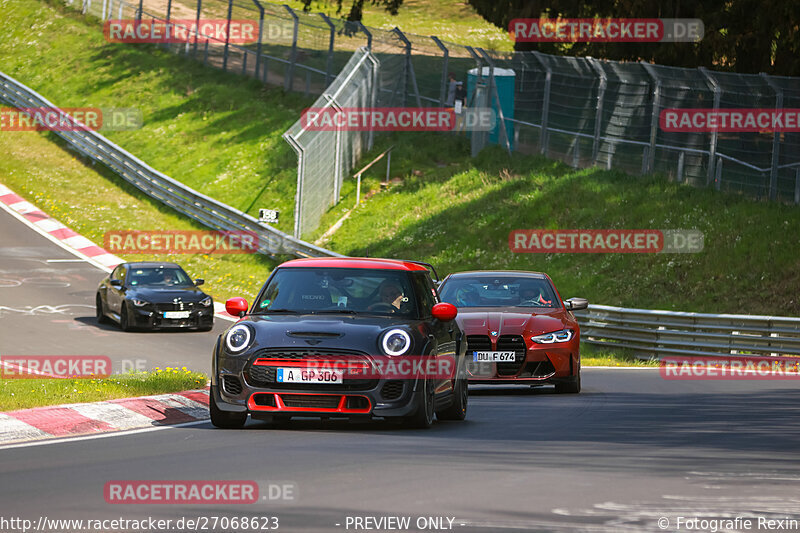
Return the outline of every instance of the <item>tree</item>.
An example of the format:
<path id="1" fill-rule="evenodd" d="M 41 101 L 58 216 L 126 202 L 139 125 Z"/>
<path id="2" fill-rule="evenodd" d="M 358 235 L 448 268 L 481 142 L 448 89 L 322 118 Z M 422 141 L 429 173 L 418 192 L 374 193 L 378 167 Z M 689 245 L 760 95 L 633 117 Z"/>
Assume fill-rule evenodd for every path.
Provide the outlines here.
<path id="1" fill-rule="evenodd" d="M 516 50 L 538 50 L 551 54 L 586 56 L 618 60 L 644 60 L 667 65 L 690 67 L 705 66 L 712 69 L 751 73 L 765 72 L 782 75 L 800 75 L 800 2 L 781 0 L 647 0 L 595 0 L 588 4 L 578 0 L 469 0 L 470 4 L 487 20 L 506 30 L 510 21 L 516 18 L 591 18 L 595 17 L 648 18 L 696 18 L 703 21 L 705 28 L 704 38 L 697 43 L 515 43 Z"/>
<path id="2" fill-rule="evenodd" d="M 361 22 L 363 15 L 363 6 L 366 0 L 351 0 L 351 4 L 346 19 L 347 21 L 356 22 Z M 378 5 L 384 7 L 391 15 L 397 15 L 399 7 L 403 4 L 403 0 L 369 0 L 374 5 Z M 346 0 L 321 0 L 325 3 L 337 6 L 337 14 L 341 14 Z M 304 11 L 311 11 L 312 0 L 301 0 L 304 6 Z"/>

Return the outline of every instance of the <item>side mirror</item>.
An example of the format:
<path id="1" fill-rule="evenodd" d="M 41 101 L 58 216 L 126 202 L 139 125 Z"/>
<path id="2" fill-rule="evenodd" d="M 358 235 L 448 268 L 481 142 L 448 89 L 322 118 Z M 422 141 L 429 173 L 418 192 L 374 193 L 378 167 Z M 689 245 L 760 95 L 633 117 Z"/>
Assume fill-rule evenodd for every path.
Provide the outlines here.
<path id="1" fill-rule="evenodd" d="M 584 298 L 573 297 L 565 301 L 565 306 L 567 310 L 573 311 L 578 310 L 587 309 L 589 304 L 588 300 Z"/>
<path id="2" fill-rule="evenodd" d="M 235 316 L 241 317 L 245 315 L 248 309 L 248 303 L 244 298 L 240 297 L 235 297 L 227 300 L 225 306 L 226 310 L 230 315 Z"/>
<path id="3" fill-rule="evenodd" d="M 432 312 L 433 317 L 444 322 L 451 321 L 457 316 L 457 308 L 453 305 L 449 303 L 441 303 L 433 305 Z"/>
<path id="4" fill-rule="evenodd" d="M 117 279 L 111 279 L 110 281 L 110 285 L 116 287 L 121 287 L 122 285 L 122 284 L 121 280 Z"/>
<path id="5" fill-rule="evenodd" d="M 199 286 L 204 284 L 204 279 L 199 278 L 195 280 L 195 286 Z"/>

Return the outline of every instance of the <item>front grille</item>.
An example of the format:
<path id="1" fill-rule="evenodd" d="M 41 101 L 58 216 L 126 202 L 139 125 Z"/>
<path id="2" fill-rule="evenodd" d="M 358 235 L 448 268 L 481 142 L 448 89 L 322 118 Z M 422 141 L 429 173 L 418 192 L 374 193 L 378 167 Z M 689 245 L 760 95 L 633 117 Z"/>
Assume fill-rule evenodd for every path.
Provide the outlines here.
<path id="1" fill-rule="evenodd" d="M 526 346 L 523 337 L 518 335 L 502 335 L 497 342 L 497 351 L 515 351 L 515 362 L 511 362 L 497 363 L 497 375 L 514 375 L 518 373 L 524 364 L 526 353 Z"/>
<path id="2" fill-rule="evenodd" d="M 473 351 L 492 351 L 492 343 L 488 336 L 478 335 L 471 335 L 467 337 L 467 368 L 471 375 L 475 377 L 492 377 L 491 369 L 491 365 L 486 363 L 480 363 L 474 362 Z"/>
<path id="3" fill-rule="evenodd" d="M 381 395 L 384 400 L 393 400 L 397 399 L 402 395 L 403 389 L 403 381 L 399 380 L 390 380 L 385 383 L 381 390 Z"/>
<path id="4" fill-rule="evenodd" d="M 288 389 L 314 391 L 352 391 L 367 390 L 377 387 L 378 379 L 345 379 L 343 384 L 285 383 L 278 383 L 276 379 L 277 369 L 281 363 L 272 363 L 268 366 L 252 364 L 260 358 L 294 360 L 300 360 L 310 358 L 320 358 L 328 360 L 335 360 L 339 357 L 351 360 L 367 361 L 365 353 L 341 349 L 291 348 L 287 349 L 273 348 L 261 349 L 254 354 L 245 369 L 245 377 L 246 381 L 256 387 L 282 389 Z"/>
<path id="5" fill-rule="evenodd" d="M 240 394 L 242 391 L 242 385 L 239 379 L 234 376 L 227 375 L 222 377 L 222 383 L 224 391 L 229 394 L 236 395 Z"/>
<path id="6" fill-rule="evenodd" d="M 337 395 L 306 395 L 284 394 L 280 396 L 286 407 L 307 408 L 334 409 L 338 407 L 341 397 Z"/>
<path id="7" fill-rule="evenodd" d="M 180 302 L 178 303 L 160 303 L 154 304 L 155 311 L 159 312 L 172 311 L 183 311 L 196 309 L 195 308 L 197 304 L 190 302 Z"/>

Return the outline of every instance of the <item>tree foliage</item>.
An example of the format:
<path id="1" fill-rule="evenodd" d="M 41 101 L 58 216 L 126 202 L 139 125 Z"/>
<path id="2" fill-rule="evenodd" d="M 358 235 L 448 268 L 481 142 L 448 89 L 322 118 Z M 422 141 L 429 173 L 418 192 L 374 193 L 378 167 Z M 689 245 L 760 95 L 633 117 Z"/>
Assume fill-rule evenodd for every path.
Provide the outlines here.
<path id="1" fill-rule="evenodd" d="M 326 3 L 337 6 L 337 14 L 341 15 L 346 4 L 350 3 L 346 18 L 344 19 L 354 22 L 361 22 L 363 15 L 363 7 L 366 0 L 322 0 Z M 400 6 L 401 6 L 404 0 L 370 0 L 370 4 L 381 6 L 387 10 L 391 15 L 396 15 Z M 310 11 L 313 0 L 302 0 L 305 11 Z"/>
<path id="2" fill-rule="evenodd" d="M 594 0 L 589 3 L 579 0 L 468 0 L 486 20 L 506 30 L 514 18 L 589 18 L 596 17 L 643 18 L 697 18 L 703 21 L 705 28 L 704 38 L 697 43 L 516 43 L 516 50 L 539 50 L 546 53 L 594 57 L 619 60 L 644 60 L 667 65 L 690 67 L 705 66 L 709 68 L 747 73 L 765 72 L 782 75 L 800 75 L 800 0 L 661 0 Z"/>

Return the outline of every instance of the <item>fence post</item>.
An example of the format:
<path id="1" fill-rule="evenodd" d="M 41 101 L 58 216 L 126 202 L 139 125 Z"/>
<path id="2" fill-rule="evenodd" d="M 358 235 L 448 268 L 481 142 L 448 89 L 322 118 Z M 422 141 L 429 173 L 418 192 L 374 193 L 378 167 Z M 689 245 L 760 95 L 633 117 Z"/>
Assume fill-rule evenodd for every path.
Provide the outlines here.
<path id="1" fill-rule="evenodd" d="M 228 0 L 227 20 L 225 42 L 223 57 L 223 71 L 227 71 L 227 66 L 229 49 L 230 29 L 232 14 L 233 4 L 233 0 Z"/>
<path id="2" fill-rule="evenodd" d="M 715 169 L 715 187 L 717 191 L 721 190 L 721 186 L 722 172 L 723 161 L 721 157 L 718 157 L 716 162 Z"/>
<path id="3" fill-rule="evenodd" d="M 714 129 L 711 133 L 709 152 L 709 163 L 707 184 L 709 184 L 713 175 L 717 181 L 717 188 L 719 191 L 719 184 L 718 179 L 719 173 L 715 171 L 714 166 L 717 160 L 716 155 L 718 140 L 718 132 Z M 698 69 L 704 76 L 713 90 L 714 91 L 713 106 L 715 113 L 719 108 L 722 90 L 713 75 L 704 67 L 698 67 Z"/>
<path id="4" fill-rule="evenodd" d="M 292 8 L 289 6 L 284 4 L 283 6 L 291 16 L 293 20 L 293 36 L 292 47 L 290 53 L 290 59 L 284 81 L 284 91 L 290 91 L 293 89 L 293 84 L 294 68 L 296 63 L 298 35 L 299 29 L 299 18 Z"/>
<path id="5" fill-rule="evenodd" d="M 488 96 L 489 102 L 489 107 L 491 107 L 492 98 L 497 106 L 497 113 L 499 121 L 498 127 L 500 130 L 498 133 L 499 137 L 502 136 L 505 146 L 509 154 L 511 154 L 511 146 L 506 126 L 506 122 L 499 97 L 494 76 L 495 66 L 493 61 L 487 52 L 481 48 L 478 48 L 478 50 L 485 59 L 489 66 L 489 92 Z"/>
<path id="6" fill-rule="evenodd" d="M 198 43 L 199 30 L 202 5 L 202 0 L 197 0 L 196 16 L 195 25 L 195 32 L 194 30 L 195 36 L 194 42 L 193 53 L 195 59 L 197 55 Z"/>
<path id="7" fill-rule="evenodd" d="M 366 51 L 368 61 L 372 64 L 370 79 L 371 84 L 370 91 L 370 107 L 374 109 L 378 104 L 380 82 L 379 78 L 380 68 L 380 63 L 368 49 Z M 372 150 L 374 139 L 374 130 L 370 129 L 368 133 L 367 150 Z"/>
<path id="8" fill-rule="evenodd" d="M 335 40 L 335 32 L 336 34 L 335 26 L 327 15 L 323 13 L 317 13 L 329 27 L 329 37 L 328 56 L 326 62 L 325 87 L 328 87 L 331 82 L 333 67 L 334 50 Z"/>
<path id="9" fill-rule="evenodd" d="M 301 230 L 302 207 L 301 202 L 303 191 L 304 174 L 305 166 L 304 149 L 292 136 L 287 133 L 282 137 L 292 146 L 298 157 L 297 180 L 295 203 L 295 216 L 293 232 L 293 236 L 298 239 L 300 238 Z"/>
<path id="10" fill-rule="evenodd" d="M 777 179 L 779 162 L 780 138 L 780 132 L 773 131 L 772 156 L 770 175 L 769 198 L 773 201 L 777 199 Z M 765 73 L 761 73 L 761 75 L 769 86 L 776 92 L 776 110 L 783 109 L 783 105 L 784 95 L 782 89 Z"/>
<path id="11" fill-rule="evenodd" d="M 661 81 L 653 66 L 643 61 L 639 62 L 654 81 L 650 134 L 649 145 L 646 164 L 643 164 L 643 174 L 652 173 L 654 169 L 656 143 L 658 132 L 660 107 L 662 87 Z"/>
<path id="12" fill-rule="evenodd" d="M 542 119 L 540 139 L 540 152 L 546 156 L 548 147 L 548 133 L 547 131 L 549 119 L 549 106 L 552 76 L 552 70 L 542 57 L 544 55 L 537 51 L 533 51 L 534 56 L 545 69 L 546 73 L 542 109 Z"/>
<path id="13" fill-rule="evenodd" d="M 262 50 L 263 30 L 264 20 L 264 8 L 261 4 L 259 0 L 252 0 L 260 12 L 259 21 L 259 30 L 256 54 L 256 59 L 254 76 L 257 81 L 259 79 L 260 69 Z"/>
<path id="14" fill-rule="evenodd" d="M 334 176 L 333 199 L 334 204 L 339 201 L 340 189 L 340 183 L 342 179 L 342 128 L 337 124 L 334 137 Z M 328 102 L 328 103 L 337 113 L 341 111 L 342 107 L 328 94 L 324 92 L 323 96 Z"/>
<path id="15" fill-rule="evenodd" d="M 143 9 L 143 0 L 139 0 L 136 19 L 138 20 L 136 21 L 141 21 L 142 17 Z"/>
<path id="16" fill-rule="evenodd" d="M 109 0 L 103 0 L 101 20 L 104 21 L 106 20 L 107 5 L 108 1 Z"/>
<path id="17" fill-rule="evenodd" d="M 367 47 L 370 52 L 371 52 L 372 48 L 372 33 L 359 21 L 358 23 L 361 30 L 367 37 Z"/>
<path id="18" fill-rule="evenodd" d="M 404 108 L 407 104 L 408 86 L 409 79 L 411 80 L 416 96 L 417 106 L 422 107 L 411 58 L 411 43 L 397 26 L 391 31 L 396 34 L 403 43 L 405 47 L 405 58 L 402 83 L 403 84 L 402 101 Z"/>
<path id="19" fill-rule="evenodd" d="M 794 193 L 795 204 L 800 204 L 800 168 L 799 166 L 796 170 L 795 187 L 795 195 Z"/>
<path id="20" fill-rule="evenodd" d="M 677 167 L 677 174 L 676 179 L 679 184 L 683 181 L 683 177 L 685 160 L 685 152 L 681 151 L 679 153 Z"/>
<path id="21" fill-rule="evenodd" d="M 435 36 L 431 36 L 431 38 L 443 53 L 443 60 L 441 81 L 440 94 L 440 107 L 446 107 L 446 100 L 448 92 L 448 81 L 449 83 L 448 75 L 449 53 L 449 49 L 443 44 L 439 38 Z"/>
<path id="22" fill-rule="evenodd" d="M 601 133 L 601 128 L 603 113 L 604 96 L 607 85 L 607 75 L 597 60 L 591 57 L 587 57 L 588 62 L 599 76 L 600 80 L 598 89 L 597 106 L 595 117 L 595 124 L 593 141 L 592 158 L 593 164 L 597 164 L 598 159 Z"/>

